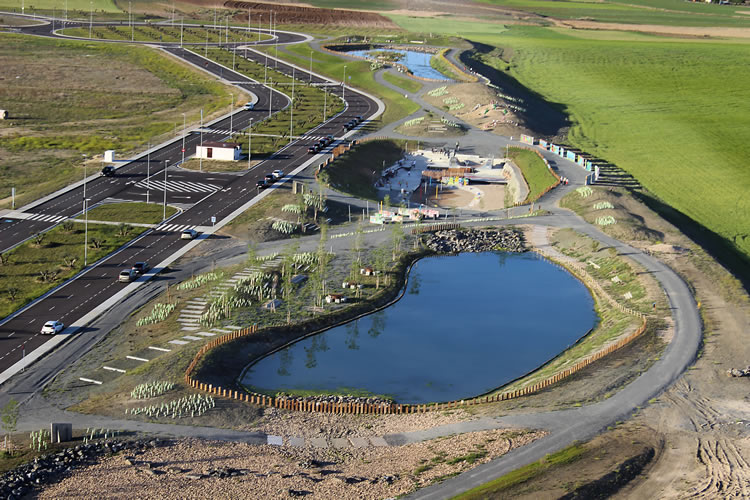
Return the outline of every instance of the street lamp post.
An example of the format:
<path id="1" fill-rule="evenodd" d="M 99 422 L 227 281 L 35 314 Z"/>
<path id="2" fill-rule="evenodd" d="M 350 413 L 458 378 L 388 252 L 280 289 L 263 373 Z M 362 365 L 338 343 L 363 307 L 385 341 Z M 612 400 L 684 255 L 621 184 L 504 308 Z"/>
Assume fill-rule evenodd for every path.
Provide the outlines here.
<path id="1" fill-rule="evenodd" d="M 233 114 L 234 98 L 234 94 L 231 94 L 232 101 L 230 111 L 230 137 L 232 136 L 233 130 Z"/>
<path id="2" fill-rule="evenodd" d="M 311 49 L 310 54 L 310 63 L 309 74 L 309 78 L 310 84 L 312 81 L 312 60 L 313 52 Z"/>
<path id="3" fill-rule="evenodd" d="M 292 77 L 292 92 L 290 110 L 290 144 L 293 140 L 293 121 L 294 101 L 295 73 L 295 69 L 296 68 L 292 67 L 293 72 Z"/>
<path id="4" fill-rule="evenodd" d="M 87 237 L 88 217 L 87 210 L 90 199 L 86 198 L 84 200 L 84 207 L 85 225 L 85 229 L 84 252 L 84 267 L 88 266 L 87 265 Z"/>
<path id="5" fill-rule="evenodd" d="M 324 86 L 323 88 L 324 94 L 324 105 L 323 116 L 323 120 L 324 122 L 327 118 L 327 95 L 328 93 Z"/>
<path id="6" fill-rule="evenodd" d="M 345 65 L 344 64 L 343 73 L 342 92 L 342 100 L 345 100 L 345 96 L 346 78 L 346 70 L 347 66 Z"/>
<path id="7" fill-rule="evenodd" d="M 248 131 L 248 169 L 250 168 L 251 164 L 251 148 L 252 128 L 252 123 L 253 119 L 251 117 L 250 119 L 250 123 Z"/>
<path id="8" fill-rule="evenodd" d="M 197 156 L 199 156 L 199 171 L 203 172 L 202 171 L 202 166 L 203 150 L 202 148 L 203 144 L 202 140 L 203 126 L 203 109 L 201 109 L 200 120 L 200 138 L 201 154 Z"/>
<path id="9" fill-rule="evenodd" d="M 167 172 L 168 168 L 169 160 L 165 160 L 164 177 L 164 183 L 163 206 L 163 220 L 166 220 L 166 212 L 167 190 Z"/>
<path id="10" fill-rule="evenodd" d="M 186 113 L 182 113 L 183 115 L 183 128 L 182 149 L 182 163 L 186 162 L 185 161 L 185 141 L 186 117 Z"/>
<path id="11" fill-rule="evenodd" d="M 150 185 L 150 142 L 148 145 L 147 164 L 147 168 L 146 189 L 147 190 L 146 197 L 146 201 L 147 205 L 149 203 Z"/>

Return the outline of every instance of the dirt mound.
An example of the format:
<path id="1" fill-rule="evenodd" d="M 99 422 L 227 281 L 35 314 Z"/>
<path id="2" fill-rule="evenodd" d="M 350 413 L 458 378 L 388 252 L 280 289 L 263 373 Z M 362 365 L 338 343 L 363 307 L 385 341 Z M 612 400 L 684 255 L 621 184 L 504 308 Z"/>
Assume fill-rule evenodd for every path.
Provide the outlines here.
<path id="1" fill-rule="evenodd" d="M 223 3 L 224 8 L 240 10 L 244 12 L 234 18 L 247 20 L 249 10 L 251 19 L 267 18 L 273 10 L 278 24 L 309 24 L 384 28 L 391 29 L 398 29 L 398 26 L 387 18 L 376 13 L 350 10 L 329 9 L 278 4 L 274 3 L 248 2 L 229 0 Z"/>

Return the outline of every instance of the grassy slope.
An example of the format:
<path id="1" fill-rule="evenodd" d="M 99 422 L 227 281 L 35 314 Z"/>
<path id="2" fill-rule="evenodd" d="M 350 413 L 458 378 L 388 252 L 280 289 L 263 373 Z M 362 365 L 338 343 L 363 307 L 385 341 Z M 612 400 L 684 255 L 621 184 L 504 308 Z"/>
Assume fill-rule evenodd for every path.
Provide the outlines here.
<path id="1" fill-rule="evenodd" d="M 94 11 L 103 12 L 121 12 L 112 0 L 67 0 L 67 6 L 70 18 L 73 16 L 73 11 L 80 11 L 88 13 L 92 7 Z M 65 3 L 58 0 L 30 0 L 25 3 L 25 14 L 32 14 L 33 10 L 48 10 L 57 9 L 58 13 L 64 11 Z M 21 3 L 17 0 L 0 0 L 0 9 L 12 11 L 21 12 Z"/>
<path id="2" fill-rule="evenodd" d="M 529 188 L 529 194 L 524 202 L 529 202 L 537 200 L 545 190 L 557 181 L 540 157 L 533 152 L 528 150 L 517 148 L 509 148 L 509 156 L 520 169 Z"/>
<path id="3" fill-rule="evenodd" d="M 390 83 L 399 87 L 407 91 L 412 93 L 417 92 L 421 89 L 422 85 L 420 82 L 413 80 L 409 78 L 401 77 L 387 72 L 383 74 L 383 78 Z"/>
<path id="4" fill-rule="evenodd" d="M 581 38 L 545 28 L 515 26 L 496 34 L 473 36 L 474 41 L 513 49 L 512 76 L 551 102 L 560 103 L 571 116 L 572 125 L 568 143 L 615 164 L 631 173 L 647 188 L 667 203 L 732 242 L 746 255 L 750 254 L 750 203 L 746 196 L 750 189 L 750 174 L 744 166 L 750 154 L 750 115 L 742 111 L 750 98 L 750 91 L 745 84 L 750 78 L 750 46 L 743 40 L 692 40 L 642 36 L 623 39 L 616 33 L 610 41 L 601 33 L 595 38 Z M 487 57 L 488 64 L 499 60 Z"/>
<path id="5" fill-rule="evenodd" d="M 150 204 L 133 202 L 134 203 L 110 203 L 101 205 L 93 208 L 88 211 L 88 218 L 89 220 L 131 223 L 156 224 L 162 221 L 163 213 L 163 205 L 155 202 Z M 166 209 L 167 218 L 176 213 L 177 209 L 171 206 L 167 206 Z M 79 215 L 78 220 L 84 217 Z"/>

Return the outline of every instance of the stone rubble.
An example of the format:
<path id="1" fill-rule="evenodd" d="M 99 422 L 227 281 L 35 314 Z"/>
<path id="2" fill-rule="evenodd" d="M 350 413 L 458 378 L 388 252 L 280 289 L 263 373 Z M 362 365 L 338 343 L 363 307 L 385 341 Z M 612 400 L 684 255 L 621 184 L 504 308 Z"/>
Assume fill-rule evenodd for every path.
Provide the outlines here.
<path id="1" fill-rule="evenodd" d="M 441 253 L 480 252 L 499 250 L 511 252 L 522 252 L 526 251 L 523 235 L 520 231 L 510 228 L 490 229 L 469 230 L 461 229 L 436 231 L 426 237 L 425 243 L 428 248 L 436 252 Z"/>
<path id="2" fill-rule="evenodd" d="M 743 377 L 750 376 L 750 366 L 749 366 L 745 369 L 740 369 L 732 368 L 728 370 L 727 371 L 727 376 L 732 377 Z"/>

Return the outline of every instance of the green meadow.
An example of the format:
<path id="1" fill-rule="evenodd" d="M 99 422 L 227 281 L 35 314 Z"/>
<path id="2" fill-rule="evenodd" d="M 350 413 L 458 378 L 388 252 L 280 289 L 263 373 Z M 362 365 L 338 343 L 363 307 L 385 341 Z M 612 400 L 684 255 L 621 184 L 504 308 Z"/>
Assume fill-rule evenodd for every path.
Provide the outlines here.
<path id="1" fill-rule="evenodd" d="M 750 42 L 743 40 L 717 40 L 681 39 L 614 32 L 596 32 L 596 36 L 578 35 L 587 31 L 527 26 L 510 26 L 495 33 L 470 36 L 471 40 L 506 49 L 504 54 L 511 54 L 510 63 L 501 60 L 494 51 L 483 56 L 484 62 L 504 71 L 509 65 L 510 76 L 569 114 L 572 124 L 567 143 L 614 164 L 630 173 L 646 188 L 660 199 L 722 237 L 746 256 L 750 256 L 750 171 L 745 167 L 750 151 L 750 116 L 745 110 L 750 98 Z M 419 20 L 419 29 L 425 29 L 424 20 Z M 406 21 L 402 27 L 411 29 Z"/>

